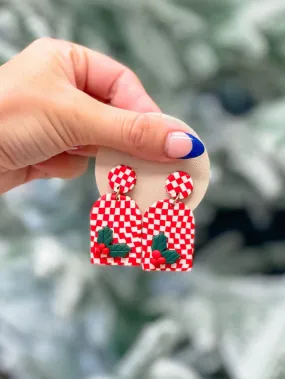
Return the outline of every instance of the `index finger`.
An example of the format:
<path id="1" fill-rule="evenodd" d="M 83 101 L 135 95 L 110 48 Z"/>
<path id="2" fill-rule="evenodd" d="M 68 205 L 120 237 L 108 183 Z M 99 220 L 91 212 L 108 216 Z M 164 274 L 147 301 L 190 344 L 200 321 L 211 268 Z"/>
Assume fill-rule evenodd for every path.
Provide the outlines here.
<path id="1" fill-rule="evenodd" d="M 137 76 L 127 67 L 113 59 L 103 54 L 91 50 L 80 45 L 72 44 L 73 66 L 79 89 L 98 99 L 108 103 L 115 107 L 140 112 L 161 112 L 159 108 L 147 93 Z"/>

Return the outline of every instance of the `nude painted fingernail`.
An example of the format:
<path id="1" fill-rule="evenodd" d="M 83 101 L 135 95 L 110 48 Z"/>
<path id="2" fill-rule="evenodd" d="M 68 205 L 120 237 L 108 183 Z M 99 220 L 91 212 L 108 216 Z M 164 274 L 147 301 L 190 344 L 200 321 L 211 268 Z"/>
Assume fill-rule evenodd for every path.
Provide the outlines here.
<path id="1" fill-rule="evenodd" d="M 81 146 L 75 146 L 70 148 L 69 151 L 73 150 L 77 150 L 82 148 L 84 146 L 79 145 Z"/>
<path id="2" fill-rule="evenodd" d="M 203 154 L 205 150 L 203 143 L 196 137 L 189 133 L 181 132 L 172 132 L 167 137 L 165 149 L 166 153 L 169 158 L 184 159 L 189 159 L 197 157 Z"/>

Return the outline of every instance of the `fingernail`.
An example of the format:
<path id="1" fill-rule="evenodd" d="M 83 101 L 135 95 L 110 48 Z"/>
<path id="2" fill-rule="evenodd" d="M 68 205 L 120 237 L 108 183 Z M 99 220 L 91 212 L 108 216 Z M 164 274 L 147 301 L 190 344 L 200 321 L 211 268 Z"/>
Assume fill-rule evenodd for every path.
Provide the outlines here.
<path id="1" fill-rule="evenodd" d="M 83 147 L 84 146 L 79 145 L 81 146 L 75 146 L 70 148 L 69 151 L 72 150 L 77 150 Z"/>
<path id="2" fill-rule="evenodd" d="M 203 154 L 205 150 L 203 143 L 196 137 L 189 133 L 181 132 L 173 132 L 168 135 L 166 142 L 166 153 L 168 156 L 170 158 L 189 159 L 197 157 Z"/>

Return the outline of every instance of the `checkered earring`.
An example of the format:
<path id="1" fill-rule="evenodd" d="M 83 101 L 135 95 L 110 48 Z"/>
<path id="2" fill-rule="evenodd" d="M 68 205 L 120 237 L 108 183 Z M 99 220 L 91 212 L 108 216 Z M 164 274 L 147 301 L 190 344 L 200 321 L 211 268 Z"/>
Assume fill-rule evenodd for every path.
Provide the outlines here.
<path id="1" fill-rule="evenodd" d="M 191 270 L 193 257 L 195 225 L 194 217 L 192 212 L 181 200 L 190 195 L 193 189 L 193 183 L 190 175 L 185 172 L 180 171 L 170 174 L 166 181 L 166 190 L 170 198 L 158 201 L 149 208 L 143 216 L 142 237 L 142 269 L 146 271 L 187 271 Z"/>
<path id="2" fill-rule="evenodd" d="M 110 187 L 114 191 L 104 195 L 95 202 L 92 208 L 90 218 L 91 248 L 91 264 L 112 265 L 141 266 L 141 241 L 142 215 L 135 201 L 124 195 L 133 189 L 136 183 L 136 175 L 133 169 L 127 166 L 120 165 L 113 168 L 109 173 L 108 178 Z"/>

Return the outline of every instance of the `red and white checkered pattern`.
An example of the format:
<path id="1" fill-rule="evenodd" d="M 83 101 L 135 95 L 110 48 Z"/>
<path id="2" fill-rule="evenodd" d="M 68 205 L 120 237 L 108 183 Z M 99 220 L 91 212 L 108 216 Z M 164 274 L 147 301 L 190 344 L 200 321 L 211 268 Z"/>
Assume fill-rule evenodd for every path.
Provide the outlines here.
<path id="1" fill-rule="evenodd" d="M 187 271 L 191 270 L 194 250 L 194 243 L 195 223 L 193 213 L 184 203 L 180 202 L 173 204 L 170 198 L 155 203 L 147 210 L 143 217 L 142 238 L 142 269 L 148 271 Z M 159 234 L 160 232 L 164 233 L 168 239 L 167 249 L 175 251 L 182 256 L 175 264 L 163 264 L 159 267 L 156 267 L 149 262 L 152 256 L 152 249 L 151 249 L 153 237 Z"/>
<path id="2" fill-rule="evenodd" d="M 92 208 L 90 217 L 91 249 L 91 264 L 137 266 L 141 265 L 141 240 L 142 216 L 140 211 L 134 200 L 129 197 L 120 194 L 118 201 L 115 194 L 107 193 L 95 202 Z M 98 232 L 101 228 L 108 226 L 113 230 L 113 243 L 125 243 L 133 249 L 126 258 L 114 257 L 102 257 L 98 258 L 94 256 L 94 242 L 97 242 Z"/>
<path id="3" fill-rule="evenodd" d="M 189 196 L 191 193 L 193 189 L 193 182 L 191 176 L 187 173 L 182 171 L 178 171 L 169 175 L 166 181 L 166 190 L 169 195 L 173 198 L 176 198 L 177 195 L 179 195 L 179 199 L 183 199 Z"/>
<path id="4" fill-rule="evenodd" d="M 118 187 L 120 193 L 127 193 L 133 189 L 136 183 L 136 173 L 131 167 L 122 165 L 118 165 L 111 169 L 108 175 L 109 184 L 112 190 L 117 191 Z"/>

